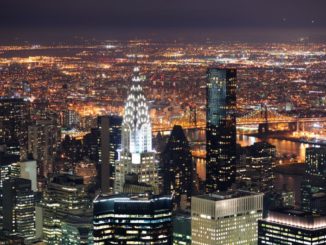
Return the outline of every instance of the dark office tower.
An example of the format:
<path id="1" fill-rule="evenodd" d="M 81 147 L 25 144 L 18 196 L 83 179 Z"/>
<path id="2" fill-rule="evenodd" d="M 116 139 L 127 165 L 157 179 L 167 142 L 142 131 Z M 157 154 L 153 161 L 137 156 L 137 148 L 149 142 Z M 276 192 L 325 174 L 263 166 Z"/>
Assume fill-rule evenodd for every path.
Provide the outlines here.
<path id="1" fill-rule="evenodd" d="M 15 178 L 4 181 L 3 205 L 4 217 L 4 229 L 10 233 L 14 234 L 18 234 L 23 237 L 27 240 L 32 239 L 35 235 L 35 211 L 34 194 L 31 188 L 31 181 L 26 179 L 18 178 Z"/>
<path id="2" fill-rule="evenodd" d="M 313 176 L 324 176 L 322 177 L 326 178 L 326 147 L 322 147 L 320 148 L 307 148 L 306 151 L 306 164 L 307 166 L 306 173 Z"/>
<path id="3" fill-rule="evenodd" d="M 103 196 L 99 196 L 94 200 L 93 221 L 93 225 L 94 245 L 107 244 L 137 244 L 141 245 L 150 244 L 172 244 L 172 201 L 171 197 L 165 196 L 131 195 L 122 195 Z"/>
<path id="4" fill-rule="evenodd" d="M 53 173 L 53 165 L 58 146 L 58 143 L 60 139 L 59 135 L 59 130 L 56 124 L 51 120 L 38 120 L 32 125 L 28 126 L 28 151 L 33 157 L 37 161 L 38 167 L 38 175 L 42 178 L 47 177 L 49 173 Z"/>
<path id="5" fill-rule="evenodd" d="M 236 102 L 236 69 L 228 69 L 210 68 L 207 72 L 207 86 L 206 95 L 207 99 L 206 110 L 206 148 L 207 152 L 206 165 L 206 192 L 224 191 L 230 187 L 235 182 L 236 170 L 236 120 L 235 116 Z"/>
<path id="6" fill-rule="evenodd" d="M 102 116 L 98 118 L 98 125 L 100 133 L 99 144 L 99 155 L 100 175 L 101 189 L 102 193 L 106 193 L 113 192 L 114 183 L 115 177 L 115 162 L 118 158 L 117 150 L 121 147 L 121 133 L 122 117 L 118 116 Z"/>
<path id="7" fill-rule="evenodd" d="M 289 244 L 294 245 L 305 244 L 309 245 L 320 244 L 326 244 L 326 217 L 319 214 L 312 214 L 308 212 L 304 212 L 299 210 L 287 209 L 278 209 L 276 210 L 269 211 L 269 214 L 267 218 L 258 221 L 258 244 Z"/>
<path id="8" fill-rule="evenodd" d="M 92 161 L 93 161 L 97 163 L 99 160 L 99 146 L 100 132 L 98 128 L 92 128 L 90 133 L 86 134 L 83 138 L 83 151 L 87 158 L 88 158 Z"/>
<path id="9" fill-rule="evenodd" d="M 193 181 L 195 173 L 195 169 L 191 154 L 190 149 L 189 143 L 185 135 L 181 126 L 175 125 L 172 131 L 169 139 L 164 151 L 161 155 L 161 159 L 163 179 L 163 193 L 169 195 L 174 194 L 175 198 L 175 202 L 179 207 L 181 198 L 182 195 L 186 196 L 189 202 L 191 197 L 194 185 Z"/>
<path id="10" fill-rule="evenodd" d="M 18 162 L 19 160 L 19 155 L 11 154 L 7 154 L 3 148 L 2 150 L 0 145 L 0 231 L 3 227 L 3 185 L 4 181 L 10 179 L 11 175 L 11 168 L 12 164 Z"/>
<path id="11" fill-rule="evenodd" d="M 29 111 L 28 104 L 25 100 L 18 98 L 9 98 L 7 99 L 0 99 L 0 144 L 6 144 L 8 153 L 20 154 L 22 159 L 26 158 L 27 136 L 27 126 L 29 119 Z"/>
<path id="12" fill-rule="evenodd" d="M 273 191 L 274 185 L 274 170 L 276 163 L 275 161 L 276 157 L 276 147 L 266 142 L 256 142 L 255 144 L 247 147 L 240 148 L 238 152 L 237 152 L 240 156 L 239 164 L 237 166 L 237 185 L 239 188 L 248 190 L 254 192 L 260 192 L 267 193 Z"/>
<path id="13" fill-rule="evenodd" d="M 304 178 L 302 182 L 301 190 L 302 198 L 302 206 L 303 210 L 307 211 L 316 212 L 326 212 L 326 147 L 319 148 L 306 148 L 306 172 Z"/>

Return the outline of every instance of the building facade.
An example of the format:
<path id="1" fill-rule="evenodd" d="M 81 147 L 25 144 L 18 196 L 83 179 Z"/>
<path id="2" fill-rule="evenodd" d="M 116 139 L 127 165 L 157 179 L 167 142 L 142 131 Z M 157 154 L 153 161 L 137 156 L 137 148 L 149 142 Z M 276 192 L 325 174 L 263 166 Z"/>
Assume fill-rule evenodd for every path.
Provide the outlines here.
<path id="1" fill-rule="evenodd" d="M 83 177 L 65 174 L 55 175 L 50 181 L 45 189 L 42 201 L 43 215 L 43 237 L 45 244 L 61 245 L 64 237 L 65 228 L 73 226 L 73 228 L 77 229 L 84 226 L 87 223 L 91 232 L 91 222 L 92 212 L 90 199 L 85 189 L 85 186 L 83 182 Z M 79 222 L 75 223 L 77 219 Z"/>
<path id="2" fill-rule="evenodd" d="M 118 151 L 121 147 L 121 132 L 122 118 L 119 116 L 102 116 L 98 118 L 98 125 L 100 134 L 99 145 L 99 159 L 100 173 L 101 191 L 104 193 L 113 193 L 114 184 L 115 176 L 115 163 L 118 159 Z"/>
<path id="3" fill-rule="evenodd" d="M 26 179 L 20 178 L 12 178 L 4 181 L 3 186 L 3 225 L 4 229 L 10 233 L 14 234 L 18 234 L 23 237 L 27 241 L 33 239 L 35 235 L 35 204 L 34 193 L 31 188 L 31 181 Z"/>
<path id="4" fill-rule="evenodd" d="M 258 244 L 289 244 L 294 245 L 305 244 L 309 245 L 318 244 L 326 244 L 326 217 L 298 210 L 279 209 L 277 210 L 270 211 L 268 217 L 259 221 L 258 230 Z"/>
<path id="5" fill-rule="evenodd" d="M 306 148 L 306 170 L 304 178 L 302 182 L 301 187 L 302 206 L 303 210 L 313 212 L 326 212 L 326 147 L 319 148 Z"/>
<path id="6" fill-rule="evenodd" d="M 168 196 L 154 196 L 142 194 L 136 195 L 130 195 L 120 194 L 122 195 L 98 196 L 94 201 L 93 221 L 94 233 L 93 231 L 95 245 L 108 244 L 137 244 L 141 245 L 150 244 L 172 244 L 172 198 Z"/>
<path id="7" fill-rule="evenodd" d="M 208 194 L 200 196 L 192 197 L 191 210 L 191 215 L 192 243 L 193 245 L 242 244 L 257 244 L 257 230 L 258 226 L 257 221 L 262 218 L 263 206 L 263 194 L 258 194 L 239 191 L 226 193 Z"/>

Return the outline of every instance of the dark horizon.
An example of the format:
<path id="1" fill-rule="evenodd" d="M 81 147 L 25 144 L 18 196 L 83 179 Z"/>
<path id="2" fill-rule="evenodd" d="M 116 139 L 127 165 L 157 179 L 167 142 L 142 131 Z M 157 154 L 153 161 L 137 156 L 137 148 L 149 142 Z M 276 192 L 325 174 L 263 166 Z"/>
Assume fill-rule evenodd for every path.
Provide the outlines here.
<path id="1" fill-rule="evenodd" d="M 208 38 L 226 41 L 293 41 L 302 37 L 308 37 L 315 41 L 326 41 L 326 16 L 323 12 L 326 8 L 326 2 L 322 0 L 309 1 L 305 0 L 281 0 L 269 1 L 251 0 L 243 1 L 231 0 L 227 1 L 207 0 L 202 1 L 192 0 L 185 1 L 143 0 L 132 1 L 128 0 L 117 1 L 107 0 L 90 1 L 92 0 L 49 1 L 33 0 L 28 1 L 10 0 L 3 0 L 1 6 L 2 10 L 0 16 L 0 41 L 8 43 L 18 38 L 22 41 L 45 41 L 69 40 L 77 34 L 88 38 L 107 39 L 113 38 L 124 39 L 142 38 L 169 39 L 204 40 Z"/>
<path id="2" fill-rule="evenodd" d="M 55 28 L 50 31 L 47 29 L 0 29 L 0 45 L 14 45 L 27 44 L 31 45 L 36 44 L 44 45 L 51 44 L 74 44 L 97 43 L 113 40 L 126 41 L 133 39 L 148 39 L 156 41 L 169 42 L 183 42 L 187 43 L 198 42 L 211 42 L 215 43 L 224 42 L 240 42 L 257 43 L 261 42 L 272 43 L 272 42 L 281 43 L 304 41 L 315 42 L 322 42 L 326 41 L 326 33 L 323 28 L 294 28 L 290 29 L 284 28 L 272 28 L 268 29 L 262 28 L 183 28 L 164 28 L 160 29 L 144 28 L 129 28 L 125 27 L 119 28 L 113 28 L 94 29 L 73 29 Z"/>

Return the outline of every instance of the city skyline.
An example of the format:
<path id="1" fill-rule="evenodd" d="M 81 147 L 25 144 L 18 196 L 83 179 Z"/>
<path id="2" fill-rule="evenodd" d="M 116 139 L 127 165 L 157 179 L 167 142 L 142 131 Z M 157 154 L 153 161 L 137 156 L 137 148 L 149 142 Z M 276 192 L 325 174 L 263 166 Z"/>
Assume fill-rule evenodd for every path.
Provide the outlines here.
<path id="1" fill-rule="evenodd" d="M 85 245 L 126 244 L 207 245 L 241 244 L 256 245 L 285 243 L 291 245 L 324 243 L 326 238 L 326 20 L 324 0 L 227 1 L 209 0 L 170 1 L 162 0 L 98 0 L 40 1 L 2 0 L 0 15 L 0 244 L 31 245 Z"/>

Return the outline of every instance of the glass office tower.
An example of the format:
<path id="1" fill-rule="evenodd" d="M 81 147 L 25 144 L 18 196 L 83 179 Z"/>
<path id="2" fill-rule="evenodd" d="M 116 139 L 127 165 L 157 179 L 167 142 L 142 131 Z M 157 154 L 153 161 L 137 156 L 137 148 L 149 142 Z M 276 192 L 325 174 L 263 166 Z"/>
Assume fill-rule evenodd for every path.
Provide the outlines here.
<path id="1" fill-rule="evenodd" d="M 207 72 L 207 92 L 206 96 L 207 101 L 206 106 L 206 145 L 207 154 L 206 177 L 206 192 L 225 191 L 235 182 L 236 170 L 236 120 L 235 116 L 236 102 L 236 69 L 228 69 L 210 68 Z"/>

